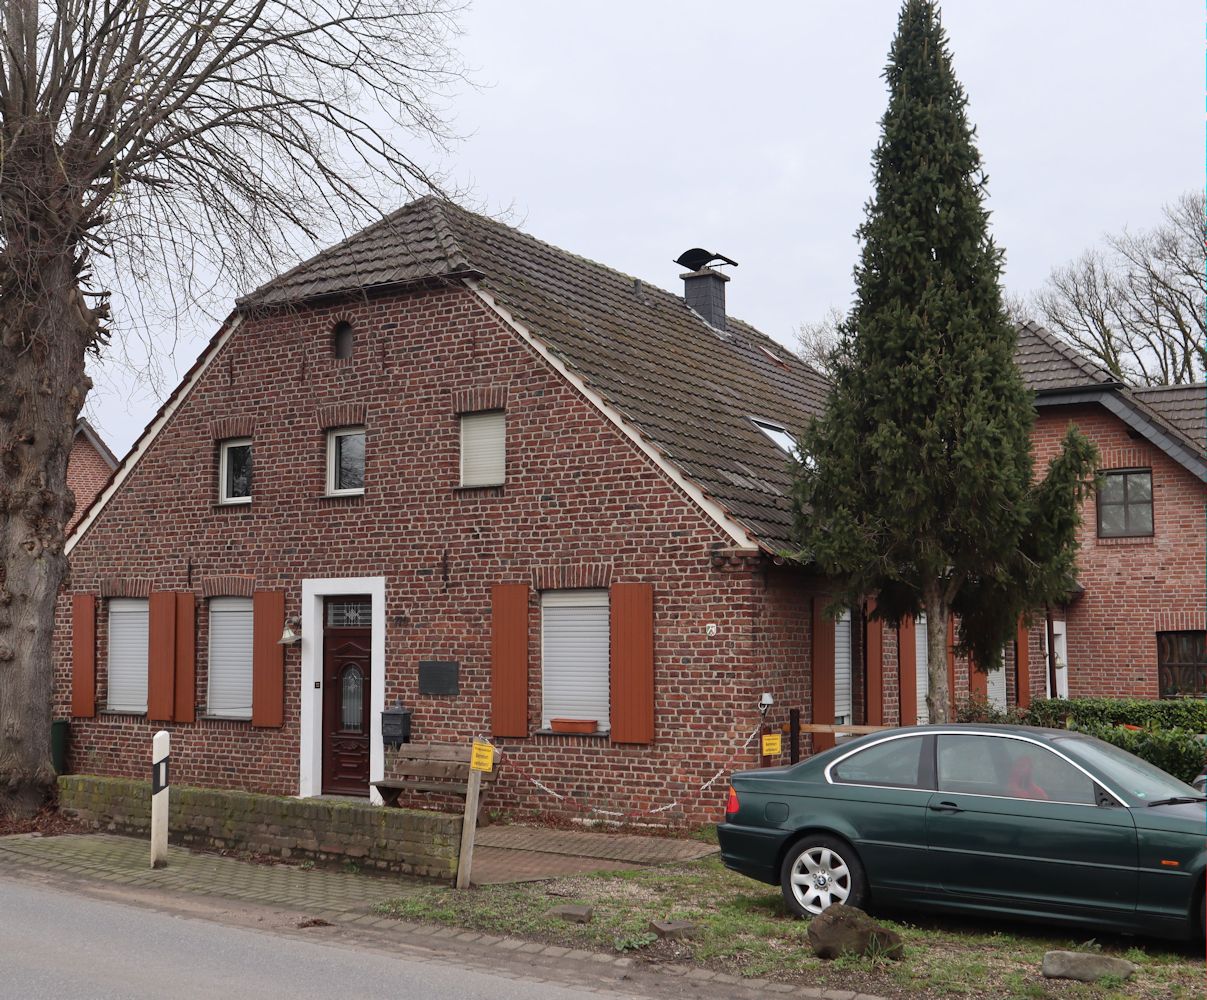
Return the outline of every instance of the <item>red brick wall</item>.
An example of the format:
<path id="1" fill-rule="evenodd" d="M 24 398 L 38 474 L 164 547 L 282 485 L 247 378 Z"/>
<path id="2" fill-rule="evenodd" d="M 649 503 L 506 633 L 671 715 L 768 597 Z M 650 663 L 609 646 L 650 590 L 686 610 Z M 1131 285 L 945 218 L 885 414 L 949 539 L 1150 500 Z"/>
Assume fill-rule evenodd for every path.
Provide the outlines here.
<path id="1" fill-rule="evenodd" d="M 1146 538 L 1097 539 L 1096 502 L 1092 496 L 1083 505 L 1077 578 L 1086 591 L 1065 610 L 1070 696 L 1158 697 L 1155 632 L 1204 628 L 1207 533 L 1204 520 L 1207 486 L 1145 439 L 1132 437 L 1124 423 L 1100 406 L 1041 409 L 1034 434 L 1037 471 L 1042 471 L 1055 453 L 1067 426 L 1073 422 L 1098 445 L 1101 455 L 1100 468 L 1152 468 L 1154 504 L 1154 536 Z M 1033 664 L 1042 664 L 1042 617 L 1033 628 Z M 1033 671 L 1035 693 L 1044 694 L 1043 668 Z"/>
<path id="2" fill-rule="evenodd" d="M 206 702 L 207 619 L 202 580 L 228 574 L 254 577 L 258 588 L 286 591 L 286 614 L 299 614 L 301 579 L 340 576 L 386 576 L 386 704 L 400 699 L 414 709 L 415 740 L 461 740 L 489 731 L 489 587 L 496 583 L 527 583 L 565 567 L 606 567 L 612 582 L 649 581 L 655 585 L 656 739 L 652 747 L 615 747 L 605 739 L 544 736 L 502 741 L 512 760 L 561 794 L 610 809 L 641 810 L 681 800 L 684 806 L 665 815 L 699 821 L 718 817 L 725 788 L 697 793 L 754 725 L 757 694 L 767 686 L 804 704 L 808 621 L 784 631 L 770 603 L 793 601 L 746 563 L 716 555 L 731 542 L 625 438 L 464 290 L 446 289 L 249 320 L 241 327 L 72 554 L 74 588 L 96 593 L 103 578 L 148 579 L 156 589 L 191 590 L 198 598 L 196 698 L 200 715 Z M 172 726 L 175 776 L 180 782 L 294 794 L 298 791 L 300 659 L 296 646 L 286 656 L 285 726 L 277 731 L 224 720 Z M 459 428 L 452 397 L 484 388 L 506 388 L 508 474 L 502 489 L 458 490 Z M 73 725 L 72 765 L 79 771 L 144 776 L 153 726 L 142 717 L 102 715 Z M 318 411 L 341 404 L 365 407 L 368 490 L 363 498 L 324 499 L 325 437 Z M 216 506 L 216 435 L 253 424 L 254 503 L 241 507 Z M 459 660 L 461 695 L 419 698 L 416 663 L 421 659 Z M 506 764 L 490 805 L 559 809 Z M 70 598 L 64 597 L 57 635 L 57 712 L 69 712 Z M 530 723 L 540 726 L 540 604 L 534 588 L 530 604 Z M 332 359 L 329 332 L 340 318 L 356 324 L 356 347 L 350 362 Z M 106 703 L 106 632 L 103 600 L 98 621 L 98 707 Z"/>
<path id="3" fill-rule="evenodd" d="M 75 497 L 75 508 L 66 528 L 66 533 L 70 533 L 82 514 L 107 482 L 111 473 L 110 466 L 83 433 L 78 433 L 74 438 L 67 469 L 67 483 Z"/>

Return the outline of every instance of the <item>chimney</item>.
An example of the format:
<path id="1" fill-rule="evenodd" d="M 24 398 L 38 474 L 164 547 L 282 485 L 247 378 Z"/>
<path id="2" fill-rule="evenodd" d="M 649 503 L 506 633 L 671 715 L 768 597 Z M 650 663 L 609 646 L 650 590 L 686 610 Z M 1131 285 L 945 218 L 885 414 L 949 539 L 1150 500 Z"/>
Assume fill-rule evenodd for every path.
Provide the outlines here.
<path id="1" fill-rule="evenodd" d="M 717 261 L 736 266 L 736 262 L 722 255 L 709 252 L 698 247 L 684 252 L 675 262 L 690 269 L 680 276 L 684 282 L 685 303 L 714 328 L 724 331 L 726 327 L 725 284 L 731 279 L 709 265 Z"/>

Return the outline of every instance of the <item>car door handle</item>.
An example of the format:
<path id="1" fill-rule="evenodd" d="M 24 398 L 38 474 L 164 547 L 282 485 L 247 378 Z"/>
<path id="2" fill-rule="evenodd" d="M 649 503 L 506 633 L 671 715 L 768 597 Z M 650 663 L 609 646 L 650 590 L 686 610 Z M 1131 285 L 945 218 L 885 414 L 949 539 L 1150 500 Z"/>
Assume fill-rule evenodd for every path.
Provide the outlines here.
<path id="1" fill-rule="evenodd" d="M 939 803 L 929 805 L 930 810 L 939 812 L 954 813 L 962 812 L 964 810 L 954 803 L 948 801 L 944 801 Z"/>

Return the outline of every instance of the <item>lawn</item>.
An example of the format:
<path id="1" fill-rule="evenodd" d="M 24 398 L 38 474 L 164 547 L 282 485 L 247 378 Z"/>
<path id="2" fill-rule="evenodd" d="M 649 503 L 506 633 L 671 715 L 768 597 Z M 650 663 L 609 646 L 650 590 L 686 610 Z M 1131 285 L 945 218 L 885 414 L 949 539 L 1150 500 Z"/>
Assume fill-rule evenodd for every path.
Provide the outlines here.
<path id="1" fill-rule="evenodd" d="M 860 991 L 888 997 L 953 997 L 1034 1000 L 1069 998 L 1169 1000 L 1204 997 L 1203 949 L 1116 937 L 1097 939 L 1022 925 L 927 917 L 904 923 L 900 914 L 882 921 L 900 933 L 906 944 L 906 958 L 900 962 L 845 958 L 828 963 L 814 957 L 806 942 L 806 923 L 787 916 L 778 890 L 727 871 L 715 858 L 687 864 L 481 888 L 460 892 L 433 886 L 382 906 L 382 911 L 401 919 L 461 926 L 488 933 L 521 937 L 576 948 L 625 952 L 642 961 L 691 963 L 734 975 L 775 979 L 813 986 Z M 1045 950 L 1089 948 L 1124 957 L 1142 967 L 1130 982 L 1090 985 L 1044 980 L 1038 971 Z M 699 932 L 691 941 L 660 941 L 647 930 L 650 919 L 687 919 L 699 924 Z M 571 924 L 547 915 L 552 906 L 571 903 L 592 905 L 595 917 L 588 925 Z"/>

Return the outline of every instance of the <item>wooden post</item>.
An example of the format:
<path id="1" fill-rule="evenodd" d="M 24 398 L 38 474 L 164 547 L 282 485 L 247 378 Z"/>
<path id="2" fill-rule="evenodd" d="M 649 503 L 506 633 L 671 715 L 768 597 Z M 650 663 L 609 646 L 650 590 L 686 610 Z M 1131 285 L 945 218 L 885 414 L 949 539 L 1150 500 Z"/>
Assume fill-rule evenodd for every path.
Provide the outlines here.
<path id="1" fill-rule="evenodd" d="M 791 708 L 789 716 L 790 763 L 794 764 L 800 761 L 801 712 L 799 708 Z"/>
<path id="2" fill-rule="evenodd" d="M 169 806 L 169 763 L 170 737 L 168 732 L 161 730 L 154 735 L 153 742 L 151 817 L 151 868 L 160 868 L 166 866 L 167 860 Z"/>
<path id="3" fill-rule="evenodd" d="M 472 863 L 482 771 L 471 768 L 468 775 L 466 801 L 455 886 L 458 890 L 470 887 Z"/>

